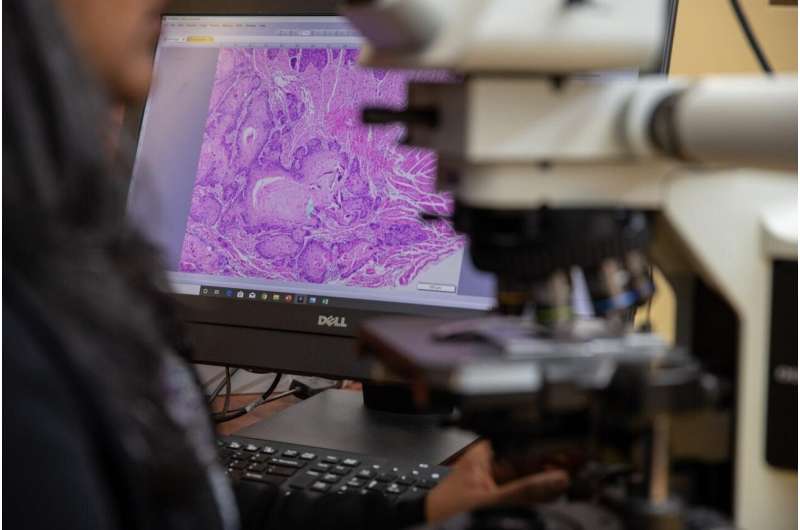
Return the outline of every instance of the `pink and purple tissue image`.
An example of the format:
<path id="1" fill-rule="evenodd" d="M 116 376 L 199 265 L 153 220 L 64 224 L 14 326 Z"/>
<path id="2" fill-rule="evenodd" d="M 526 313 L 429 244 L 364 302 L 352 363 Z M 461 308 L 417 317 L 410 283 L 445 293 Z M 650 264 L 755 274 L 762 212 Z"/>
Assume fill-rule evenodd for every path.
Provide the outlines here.
<path id="1" fill-rule="evenodd" d="M 463 248 L 464 240 L 444 221 L 424 222 L 418 219 L 420 212 L 448 215 L 452 208 L 451 198 L 435 191 L 436 158 L 431 151 L 397 145 L 402 128 L 361 125 L 360 112 L 365 103 L 403 107 L 408 79 L 423 74 L 362 69 L 356 65 L 356 49 L 297 49 L 233 48 L 220 51 L 180 262 L 180 271 L 216 275 L 366 287 L 395 287 L 409 284 L 426 269 Z"/>

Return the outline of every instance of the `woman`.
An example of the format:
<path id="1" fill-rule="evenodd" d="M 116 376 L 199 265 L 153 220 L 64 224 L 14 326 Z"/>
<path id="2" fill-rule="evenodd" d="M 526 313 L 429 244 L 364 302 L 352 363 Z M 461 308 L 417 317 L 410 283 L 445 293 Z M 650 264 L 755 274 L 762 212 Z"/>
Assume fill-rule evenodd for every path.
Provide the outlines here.
<path id="1" fill-rule="evenodd" d="M 549 497 L 564 489 L 566 477 L 559 472 L 529 476 L 498 486 L 491 474 L 491 452 L 486 445 L 472 450 L 443 482 L 420 502 L 392 506 L 381 496 L 280 497 L 272 485 L 241 483 L 233 489 L 218 465 L 205 401 L 185 360 L 187 352 L 167 297 L 156 251 L 124 220 L 125 178 L 106 155 L 108 144 L 103 132 L 110 101 L 133 102 L 145 97 L 150 80 L 153 42 L 159 32 L 159 14 L 165 7 L 160 0 L 6 0 L 3 4 L 3 101 L 3 264 L 4 428 L 4 522 L 26 528 L 136 529 L 391 528 L 441 520 L 460 511 L 507 502 L 528 502 Z"/>

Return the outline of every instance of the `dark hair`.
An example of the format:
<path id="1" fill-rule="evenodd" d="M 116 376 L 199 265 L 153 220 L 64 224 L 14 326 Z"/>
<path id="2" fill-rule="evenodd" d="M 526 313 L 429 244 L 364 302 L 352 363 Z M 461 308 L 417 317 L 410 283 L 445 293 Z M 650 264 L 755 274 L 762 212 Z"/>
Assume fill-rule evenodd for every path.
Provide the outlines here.
<path id="1" fill-rule="evenodd" d="M 103 392 L 103 407 L 108 407 L 145 443 L 147 456 L 142 467 L 149 483 L 165 485 L 201 469 L 190 461 L 181 430 L 167 415 L 163 386 L 159 376 L 166 350 L 181 352 L 186 349 L 164 288 L 164 276 L 157 252 L 125 219 L 126 176 L 111 160 L 102 125 L 108 122 L 108 104 L 102 88 L 79 58 L 52 0 L 6 0 L 3 4 L 3 278 L 28 295 L 44 312 L 47 329 L 55 335 L 80 375 Z"/>

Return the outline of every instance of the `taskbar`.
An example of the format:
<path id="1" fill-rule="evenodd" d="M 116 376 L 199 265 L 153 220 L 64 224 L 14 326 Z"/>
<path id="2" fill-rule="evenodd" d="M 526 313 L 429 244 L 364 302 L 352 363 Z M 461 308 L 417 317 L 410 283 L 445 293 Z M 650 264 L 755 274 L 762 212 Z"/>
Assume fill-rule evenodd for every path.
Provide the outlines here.
<path id="1" fill-rule="evenodd" d="M 305 294 L 288 293 L 284 292 L 255 290 L 201 285 L 199 295 L 204 296 L 242 300 L 254 302 L 277 303 L 285 304 L 330 305 L 332 299 L 329 297 L 323 297 Z"/>
<path id="2" fill-rule="evenodd" d="M 222 298 L 246 302 L 272 304 L 318 306 L 397 313 L 424 314 L 439 314 L 443 311 L 465 312 L 485 311 L 489 308 L 446 306 L 434 306 L 421 304 L 334 297 L 326 295 L 319 295 L 270 290 L 244 289 L 240 288 L 208 285 L 201 285 L 197 294 L 204 297 Z"/>

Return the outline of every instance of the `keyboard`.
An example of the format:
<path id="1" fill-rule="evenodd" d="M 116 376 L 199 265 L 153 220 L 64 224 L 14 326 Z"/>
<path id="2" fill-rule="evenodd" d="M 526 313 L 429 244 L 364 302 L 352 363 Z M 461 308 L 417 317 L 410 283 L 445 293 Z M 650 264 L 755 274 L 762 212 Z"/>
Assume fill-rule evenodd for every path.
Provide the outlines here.
<path id="1" fill-rule="evenodd" d="M 398 462 L 387 459 L 307 446 L 230 436 L 217 438 L 221 460 L 229 477 L 234 481 L 251 481 L 273 484 L 285 493 L 302 490 L 312 495 L 378 492 L 394 503 L 422 497 L 448 473 L 447 467 L 417 462 Z"/>

